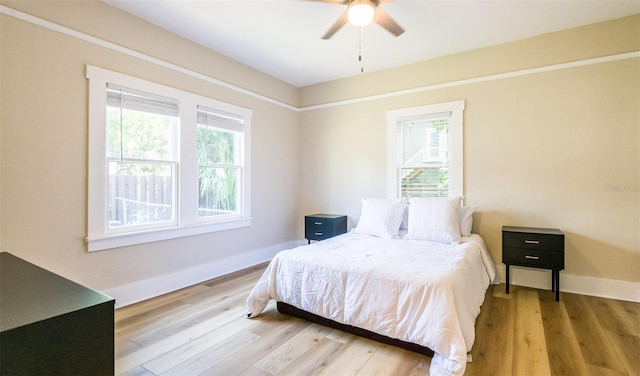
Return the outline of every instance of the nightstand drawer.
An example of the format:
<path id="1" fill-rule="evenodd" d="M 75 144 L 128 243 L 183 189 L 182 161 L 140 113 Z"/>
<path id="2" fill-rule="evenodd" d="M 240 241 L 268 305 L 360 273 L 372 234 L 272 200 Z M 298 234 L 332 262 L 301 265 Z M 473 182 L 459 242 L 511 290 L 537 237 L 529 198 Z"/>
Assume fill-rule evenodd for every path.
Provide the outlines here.
<path id="1" fill-rule="evenodd" d="M 305 238 L 309 240 L 323 240 L 345 233 L 347 229 L 347 225 L 346 216 L 326 214 L 314 214 L 316 215 L 305 216 Z"/>
<path id="2" fill-rule="evenodd" d="M 311 217 L 307 216 L 305 219 L 305 228 L 311 231 L 330 231 L 332 227 L 332 220 L 328 219 L 316 217 Z"/>
<path id="3" fill-rule="evenodd" d="M 564 234 L 543 233 L 521 232 L 511 232 L 503 229 L 503 246 L 511 248 L 522 248 L 536 250 L 564 250 Z"/>
<path id="4" fill-rule="evenodd" d="M 564 251 L 555 251 L 515 248 L 511 248 L 505 247 L 503 250 L 503 263 L 530 267 L 554 269 L 564 269 Z"/>
<path id="5" fill-rule="evenodd" d="M 305 217 L 305 238 L 309 239 L 318 240 L 329 238 L 333 236 L 332 225 L 330 221 L 326 220 L 318 219 L 314 217 Z"/>

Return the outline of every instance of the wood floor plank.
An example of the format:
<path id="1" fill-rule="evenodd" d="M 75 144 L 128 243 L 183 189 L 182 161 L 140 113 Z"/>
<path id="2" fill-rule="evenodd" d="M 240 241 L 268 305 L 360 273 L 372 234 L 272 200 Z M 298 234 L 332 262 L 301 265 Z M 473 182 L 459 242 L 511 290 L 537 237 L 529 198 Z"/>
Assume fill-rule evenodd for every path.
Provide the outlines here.
<path id="1" fill-rule="evenodd" d="M 332 329 L 327 335 L 327 338 L 338 341 L 347 344 L 352 343 L 355 339 L 364 338 L 359 336 L 336 329 Z"/>
<path id="2" fill-rule="evenodd" d="M 262 274 L 263 274 L 269 263 L 270 262 L 265 262 L 243 269 L 217 277 L 208 281 L 202 283 L 203 286 L 212 287 L 224 285 L 225 282 L 230 281 L 235 282 L 249 278 L 250 282 L 249 286 L 252 287 Z"/>
<path id="3" fill-rule="evenodd" d="M 236 339 L 232 337 L 241 337 L 245 331 L 257 323 L 243 318 L 240 318 L 228 324 L 213 330 L 167 352 L 143 364 L 143 367 L 151 371 L 156 375 L 161 374 L 185 361 L 197 356 L 223 342 L 223 347 L 231 346 L 231 343 Z M 257 335 L 248 335 L 246 340 L 240 343 L 249 342 L 257 338 Z M 236 347 L 240 345 L 236 344 L 232 345 Z"/>
<path id="4" fill-rule="evenodd" d="M 294 362 L 317 343 L 327 336 L 331 329 L 317 324 L 312 324 L 283 344 L 278 348 L 263 358 L 255 364 L 255 367 L 261 369 L 270 374 L 278 374 Z"/>
<path id="5" fill-rule="evenodd" d="M 514 299 L 492 298 L 492 294 L 487 296 L 476 324 L 476 337 L 471 353 L 473 362 L 467 363 L 467 373 L 471 375 L 511 375 L 513 366 L 514 306 Z M 495 289 L 502 289 L 505 287 L 495 286 Z"/>
<path id="6" fill-rule="evenodd" d="M 328 364 L 326 368 L 321 371 L 319 375 L 324 376 L 347 375 L 356 375 L 364 365 L 367 363 L 379 346 L 377 342 L 339 331 L 335 331 L 326 337 L 342 343 L 345 345 L 342 351 Z"/>
<path id="7" fill-rule="evenodd" d="M 571 324 L 571 321 L 564 306 L 564 299 L 559 302 L 555 302 L 555 294 L 551 292 L 544 292 L 540 291 L 538 295 L 540 300 L 541 315 L 544 327 L 547 349 L 547 354 L 552 375 L 588 375 L 589 373 L 582 353 Z"/>
<path id="8" fill-rule="evenodd" d="M 541 311 L 539 303 L 538 293 L 534 291 L 521 290 L 517 291 L 518 297 L 515 304 L 514 343 L 514 348 L 513 375 L 546 375 L 550 374 L 550 368 L 546 348 L 545 334 L 541 316 Z"/>
<path id="9" fill-rule="evenodd" d="M 209 288 L 203 285 L 199 285 L 186 288 L 175 292 L 174 301 L 170 300 L 171 294 L 161 296 L 136 305 L 148 307 L 148 312 L 141 313 L 136 313 L 136 315 L 125 315 L 126 318 L 120 319 L 116 318 L 116 338 L 130 340 L 164 328 L 174 322 L 184 319 L 184 317 L 198 312 L 197 306 L 184 302 L 185 297 L 199 294 L 200 292 L 209 290 Z M 121 310 L 129 310 L 128 306 Z M 137 310 L 134 306 L 133 310 Z"/>
<path id="10" fill-rule="evenodd" d="M 204 371 L 201 375 L 236 375 L 241 373 L 269 354 L 309 325 L 309 323 L 300 319 L 287 320 L 277 321 L 263 320 L 251 329 L 251 333 L 258 335 L 258 337 L 246 351 L 237 352 L 234 357 L 225 359 Z"/>
<path id="11" fill-rule="evenodd" d="M 585 375 L 594 376 L 623 376 L 628 374 L 606 368 L 594 366 L 594 365 L 589 364 L 585 366 L 589 372 Z"/>
<path id="12" fill-rule="evenodd" d="M 631 309 L 634 306 L 626 302 L 594 297 L 588 299 L 594 303 L 589 305 L 594 313 L 598 322 L 602 327 L 607 337 L 611 342 L 613 347 L 628 373 L 640 375 L 640 311 Z"/>
<path id="13" fill-rule="evenodd" d="M 133 341 L 133 338 L 141 337 L 145 335 L 164 328 L 172 323 L 173 321 L 178 320 L 190 311 L 188 306 L 179 306 L 171 312 L 163 312 L 163 314 L 156 317 L 150 316 L 133 325 L 129 325 L 123 328 L 116 321 L 115 332 L 117 338 L 116 343 L 117 347 L 124 344 L 123 350 L 126 350 L 126 345 L 122 342 L 128 341 L 136 345 L 139 345 Z"/>
<path id="14" fill-rule="evenodd" d="M 638 308 L 638 303 L 631 302 L 625 301 L 614 300 L 610 300 L 612 304 L 618 307 L 625 320 L 627 320 L 632 331 L 630 334 L 633 334 L 640 337 L 640 311 Z"/>
<path id="15" fill-rule="evenodd" d="M 389 345 L 380 345 L 378 348 L 356 375 L 361 376 L 383 376 L 394 375 L 400 366 L 403 353 L 403 350 Z"/>
<path id="16" fill-rule="evenodd" d="M 115 359 L 120 358 L 126 355 L 139 350 L 142 347 L 133 342 L 126 336 L 116 334 L 115 339 L 115 350 L 114 348 Z"/>
<path id="17" fill-rule="evenodd" d="M 179 363 L 162 373 L 154 373 L 158 375 L 165 375 L 169 376 L 178 375 L 199 375 L 212 367 L 236 353 L 244 351 L 251 351 L 250 347 L 260 337 L 250 332 L 241 332 L 225 341 L 218 343 Z"/>
<path id="18" fill-rule="evenodd" d="M 195 305 L 200 305 L 204 302 L 221 302 L 232 297 L 244 297 L 245 299 L 251 290 L 252 284 L 258 278 L 250 274 L 242 277 L 237 280 L 227 280 L 219 285 L 208 285 L 207 289 L 199 291 L 197 294 L 192 294 L 181 299 L 183 302 Z"/>
<path id="19" fill-rule="evenodd" d="M 119 359 L 116 363 L 116 369 L 117 373 L 125 372 L 139 365 L 143 364 L 176 348 L 190 341 L 194 338 L 198 337 L 228 323 L 232 320 L 242 316 L 244 312 L 243 307 L 239 307 L 234 310 L 228 311 L 218 316 L 202 322 L 166 338 L 160 341 L 141 348 L 141 349 L 125 356 Z"/>
<path id="20" fill-rule="evenodd" d="M 238 375 L 239 376 L 275 376 L 262 370 L 254 366 L 252 366 Z"/>
<path id="21" fill-rule="evenodd" d="M 488 287 L 493 290 L 492 291 L 492 296 L 495 298 L 499 298 L 511 300 L 514 295 L 514 294 L 518 289 L 519 286 L 510 285 L 510 294 L 507 294 L 505 284 L 501 284 L 497 285 L 492 285 Z"/>
<path id="22" fill-rule="evenodd" d="M 116 328 L 116 333 L 122 336 L 126 334 L 136 335 L 140 331 L 147 331 L 154 326 L 159 327 L 165 324 L 165 319 L 173 315 L 177 315 L 188 310 L 189 305 L 178 299 L 179 300 L 163 302 L 161 305 L 155 305 L 146 312 L 137 313 L 134 315 L 125 315 L 128 317 L 121 319 L 115 318 L 117 323 Z"/>
<path id="23" fill-rule="evenodd" d="M 583 296 L 574 294 L 563 294 L 564 305 L 571 320 L 571 325 L 574 331 L 584 358 L 587 364 L 602 368 L 606 368 L 621 372 L 625 372 L 625 368 L 620 358 L 613 348 L 608 338 L 593 311 L 593 305 L 587 304 Z"/>
<path id="24" fill-rule="evenodd" d="M 345 344 L 339 341 L 335 341 L 325 338 L 323 338 L 311 345 L 306 352 L 302 354 L 278 374 L 282 376 L 296 376 L 301 375 L 314 376 L 321 372 L 343 348 Z"/>
<path id="25" fill-rule="evenodd" d="M 220 304 L 210 303 L 209 306 L 203 307 L 190 313 L 185 312 L 164 325 L 156 329 L 135 337 L 131 338 L 131 341 L 141 346 L 147 346 L 181 331 L 189 328 L 218 315 L 221 315 L 232 310 L 236 313 L 242 306 L 242 299 L 238 297 L 233 299 L 227 300 Z M 242 317 L 243 312 L 239 312 L 237 317 Z"/>
<path id="26" fill-rule="evenodd" d="M 115 313 L 115 318 L 122 327 L 126 326 L 127 322 L 139 322 L 144 316 L 154 315 L 168 305 L 175 304 L 187 296 L 202 290 L 206 290 L 209 288 L 201 284 L 199 284 L 182 289 L 131 305 L 117 309 Z"/>
<path id="27" fill-rule="evenodd" d="M 396 369 L 393 375 L 396 376 L 423 376 L 429 374 L 429 369 L 431 362 L 431 358 L 424 355 L 409 351 L 403 351 L 399 366 Z"/>
<path id="28" fill-rule="evenodd" d="M 624 302 L 595 297 L 589 299 L 594 303 L 590 305 L 598 321 L 603 328 L 619 334 L 623 334 L 640 336 L 640 312 L 635 312 L 631 310 L 627 310 L 627 304 Z"/>
<path id="29" fill-rule="evenodd" d="M 640 337 L 636 335 L 623 334 L 607 331 L 606 333 L 614 350 L 616 351 L 624 366 L 626 373 L 630 375 L 640 375 Z"/>
<path id="30" fill-rule="evenodd" d="M 138 366 L 126 372 L 121 374 L 121 376 L 156 376 L 151 372 L 147 370 L 141 366 Z"/>

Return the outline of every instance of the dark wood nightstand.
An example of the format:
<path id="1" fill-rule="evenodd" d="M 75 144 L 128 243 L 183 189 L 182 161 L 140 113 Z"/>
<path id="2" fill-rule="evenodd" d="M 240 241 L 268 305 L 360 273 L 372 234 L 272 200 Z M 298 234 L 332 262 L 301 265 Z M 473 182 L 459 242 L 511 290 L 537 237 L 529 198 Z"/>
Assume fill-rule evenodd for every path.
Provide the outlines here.
<path id="1" fill-rule="evenodd" d="M 309 243 L 313 240 L 324 240 L 347 232 L 347 217 L 344 215 L 322 214 L 305 215 L 305 237 Z"/>
<path id="2" fill-rule="evenodd" d="M 502 226 L 502 260 L 506 267 L 506 293 L 509 294 L 509 286 L 510 282 L 509 271 L 511 265 L 548 269 L 552 271 L 552 289 L 556 294 L 556 301 L 559 301 L 560 271 L 564 269 L 564 233 L 557 229 L 533 228 L 522 227 Z"/>

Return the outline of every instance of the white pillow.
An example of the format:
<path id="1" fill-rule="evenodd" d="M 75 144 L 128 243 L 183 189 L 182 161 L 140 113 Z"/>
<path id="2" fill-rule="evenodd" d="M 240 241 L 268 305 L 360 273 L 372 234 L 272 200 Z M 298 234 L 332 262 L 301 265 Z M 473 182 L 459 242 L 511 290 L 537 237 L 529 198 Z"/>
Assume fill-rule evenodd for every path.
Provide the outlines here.
<path id="1" fill-rule="evenodd" d="M 477 206 L 473 205 L 469 206 L 461 206 L 459 210 L 460 233 L 462 237 L 467 237 L 471 235 L 472 228 L 473 224 L 473 213 L 477 210 Z"/>
<path id="2" fill-rule="evenodd" d="M 405 208 L 407 204 L 405 199 L 362 199 L 362 209 L 360 218 L 358 224 L 354 230 L 355 233 L 366 234 L 388 239 L 398 237 L 403 214 Z"/>
<path id="3" fill-rule="evenodd" d="M 440 197 L 436 198 L 411 198 L 409 204 L 409 210 L 408 231 L 407 238 L 414 240 L 427 240 L 437 242 L 455 244 L 459 244 L 461 239 L 459 217 L 459 209 L 461 205 L 462 197 Z"/>

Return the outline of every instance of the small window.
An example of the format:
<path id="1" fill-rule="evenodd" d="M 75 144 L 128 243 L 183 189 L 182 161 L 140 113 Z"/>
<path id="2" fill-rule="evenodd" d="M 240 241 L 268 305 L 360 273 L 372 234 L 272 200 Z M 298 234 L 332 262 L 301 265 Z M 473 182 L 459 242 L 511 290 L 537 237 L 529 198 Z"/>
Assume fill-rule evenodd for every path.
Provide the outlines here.
<path id="1" fill-rule="evenodd" d="M 391 111 L 387 112 L 389 145 L 389 166 L 388 189 L 390 197 L 439 197 L 457 195 L 462 195 L 462 112 L 464 108 L 464 101 L 453 102 Z"/>

